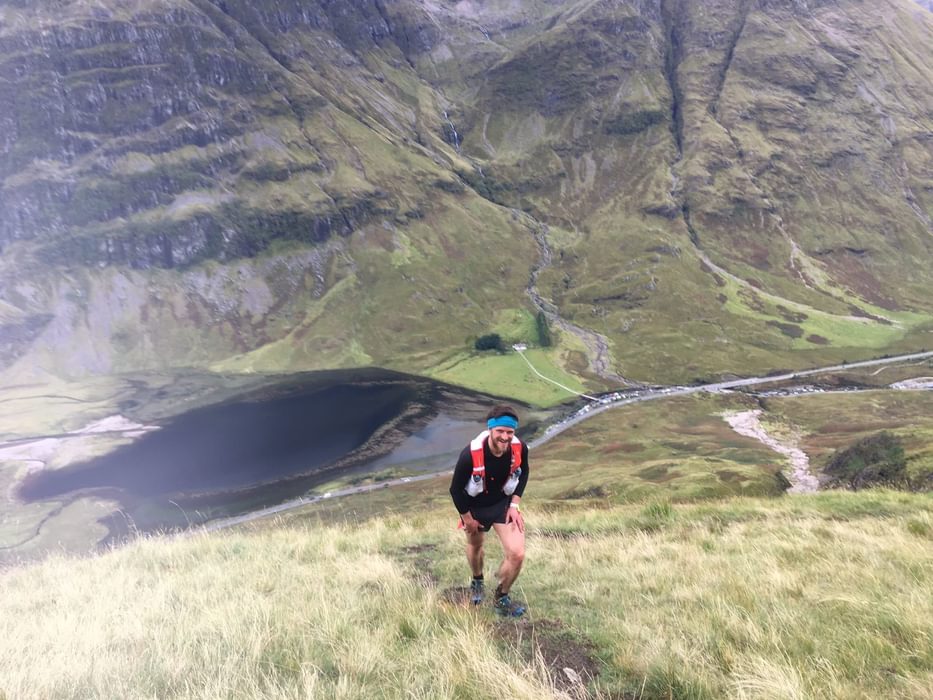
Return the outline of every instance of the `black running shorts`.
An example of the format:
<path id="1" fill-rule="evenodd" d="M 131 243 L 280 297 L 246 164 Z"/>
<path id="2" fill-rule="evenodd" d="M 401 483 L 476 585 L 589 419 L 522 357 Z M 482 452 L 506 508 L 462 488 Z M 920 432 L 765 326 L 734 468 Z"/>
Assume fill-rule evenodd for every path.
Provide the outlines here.
<path id="1" fill-rule="evenodd" d="M 505 523 L 508 510 L 511 498 L 506 498 L 500 502 L 489 506 L 475 508 L 471 508 L 470 511 L 474 518 L 479 521 L 483 532 L 488 532 L 494 523 Z"/>

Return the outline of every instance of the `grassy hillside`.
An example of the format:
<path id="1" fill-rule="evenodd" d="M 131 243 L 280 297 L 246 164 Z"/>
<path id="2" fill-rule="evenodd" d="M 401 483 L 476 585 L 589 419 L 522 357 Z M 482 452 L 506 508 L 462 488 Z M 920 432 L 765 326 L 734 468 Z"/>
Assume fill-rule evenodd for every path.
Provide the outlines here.
<path id="1" fill-rule="evenodd" d="M 713 500 L 692 505 L 650 504 L 594 508 L 567 503 L 563 509 L 545 509 L 529 498 L 527 565 L 516 592 L 530 604 L 525 621 L 496 621 L 488 608 L 469 610 L 459 602 L 467 579 L 460 534 L 454 530 L 449 507 L 409 508 L 402 514 L 328 525 L 313 514 L 231 532 L 174 540 L 142 541 L 105 555 L 79 560 L 62 557 L 0 573 L 0 695 L 6 698 L 90 697 L 417 698 L 581 697 L 624 698 L 928 698 L 933 691 L 933 503 L 926 497 L 872 491 L 796 498 Z"/>

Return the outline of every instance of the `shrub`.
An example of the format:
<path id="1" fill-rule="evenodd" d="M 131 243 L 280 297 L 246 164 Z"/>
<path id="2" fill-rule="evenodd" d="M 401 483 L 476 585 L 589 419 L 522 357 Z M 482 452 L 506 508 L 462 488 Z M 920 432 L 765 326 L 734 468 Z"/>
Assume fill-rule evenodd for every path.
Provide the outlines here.
<path id="1" fill-rule="evenodd" d="M 507 205 L 505 197 L 512 188 L 508 182 L 498 179 L 491 173 L 482 173 L 482 171 L 473 171 L 457 170 L 456 172 L 459 177 L 480 196 L 492 202 L 502 205 Z"/>
<path id="2" fill-rule="evenodd" d="M 874 485 L 882 485 L 894 487 L 903 487 L 908 485 L 907 480 L 906 461 L 903 448 L 899 439 L 890 433 L 885 431 L 865 438 L 846 448 L 836 452 L 826 467 L 826 473 L 833 478 L 833 483 L 857 490 Z"/>
<path id="3" fill-rule="evenodd" d="M 543 311 L 538 311 L 536 318 L 536 322 L 538 337 L 538 342 L 541 347 L 550 347 L 552 344 L 552 338 L 547 319 Z"/>
<path id="4" fill-rule="evenodd" d="M 474 344 L 475 349 L 480 351 L 493 350 L 503 352 L 505 348 L 502 339 L 499 334 L 492 333 L 478 337 Z"/>
<path id="5" fill-rule="evenodd" d="M 605 127 L 606 134 L 628 135 L 637 133 L 646 129 L 665 120 L 665 113 L 660 110 L 642 110 L 620 115 L 610 120 Z"/>

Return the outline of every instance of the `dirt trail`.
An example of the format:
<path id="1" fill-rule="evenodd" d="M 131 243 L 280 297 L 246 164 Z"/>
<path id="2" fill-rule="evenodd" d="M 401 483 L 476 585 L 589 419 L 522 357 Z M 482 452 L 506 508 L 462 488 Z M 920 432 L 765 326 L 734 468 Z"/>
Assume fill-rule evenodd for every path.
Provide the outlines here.
<path id="1" fill-rule="evenodd" d="M 785 456 L 791 464 L 791 471 L 788 478 L 792 486 L 788 491 L 792 493 L 815 493 L 819 487 L 819 481 L 810 471 L 809 459 L 805 452 L 795 446 L 782 443 L 768 433 L 762 425 L 759 419 L 762 413 L 761 409 L 756 409 L 732 414 L 725 414 L 724 418 L 738 434 L 756 439 L 774 451 Z"/>

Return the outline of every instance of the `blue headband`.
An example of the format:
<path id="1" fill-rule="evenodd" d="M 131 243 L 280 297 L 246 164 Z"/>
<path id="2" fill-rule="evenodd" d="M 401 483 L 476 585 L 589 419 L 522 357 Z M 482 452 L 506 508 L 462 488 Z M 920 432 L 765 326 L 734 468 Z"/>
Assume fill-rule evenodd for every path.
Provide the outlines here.
<path id="1" fill-rule="evenodd" d="M 497 427 L 504 427 L 513 429 L 517 429 L 518 425 L 518 420 L 514 417 L 510 415 L 503 415 L 496 418 L 487 419 L 487 428 L 490 430 Z"/>

